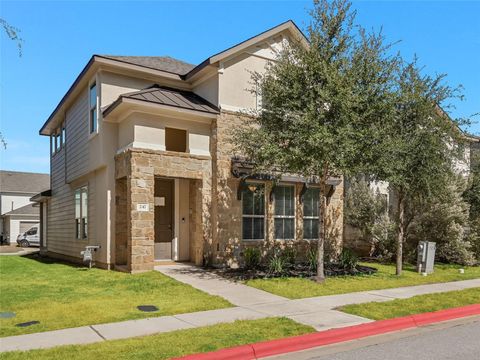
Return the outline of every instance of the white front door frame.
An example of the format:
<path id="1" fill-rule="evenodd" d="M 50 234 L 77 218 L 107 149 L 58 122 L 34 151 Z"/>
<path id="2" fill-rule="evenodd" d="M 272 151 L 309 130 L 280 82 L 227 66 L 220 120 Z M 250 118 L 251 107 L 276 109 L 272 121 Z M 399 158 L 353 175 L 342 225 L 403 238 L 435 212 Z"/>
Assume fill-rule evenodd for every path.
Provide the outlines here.
<path id="1" fill-rule="evenodd" d="M 174 180 L 174 236 L 172 240 L 172 260 L 177 261 L 179 260 L 179 237 L 180 215 L 180 211 L 179 180 L 180 179 L 176 178 Z"/>

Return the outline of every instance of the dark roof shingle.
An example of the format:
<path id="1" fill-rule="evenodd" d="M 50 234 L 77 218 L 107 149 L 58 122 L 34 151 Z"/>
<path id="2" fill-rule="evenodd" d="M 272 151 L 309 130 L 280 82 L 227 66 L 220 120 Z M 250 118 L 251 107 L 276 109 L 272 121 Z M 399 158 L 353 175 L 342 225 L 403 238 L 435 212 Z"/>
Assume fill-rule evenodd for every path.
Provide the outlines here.
<path id="1" fill-rule="evenodd" d="M 32 193 L 33 194 L 48 189 L 50 186 L 50 178 L 49 174 L 37 173 L 21 172 L 0 170 L 0 192 Z"/>
<path id="2" fill-rule="evenodd" d="M 34 204 L 30 204 L 26 205 L 6 213 L 1 216 L 12 215 L 39 215 L 39 208 L 38 206 L 34 206 Z"/>
<path id="3" fill-rule="evenodd" d="M 196 66 L 168 56 L 125 56 L 103 55 L 98 55 L 101 57 L 141 66 L 163 71 L 169 72 L 175 74 L 181 75 L 185 75 Z"/>

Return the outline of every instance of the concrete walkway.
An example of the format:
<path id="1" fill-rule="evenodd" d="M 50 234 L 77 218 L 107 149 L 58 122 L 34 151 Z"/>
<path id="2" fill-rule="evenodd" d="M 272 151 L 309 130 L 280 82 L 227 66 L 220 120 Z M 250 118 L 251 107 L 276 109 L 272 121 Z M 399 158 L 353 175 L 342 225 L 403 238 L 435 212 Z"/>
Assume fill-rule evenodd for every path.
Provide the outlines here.
<path id="1" fill-rule="evenodd" d="M 312 326 L 318 330 L 348 326 L 372 321 L 371 320 L 333 310 L 337 307 L 348 304 L 401 299 L 423 294 L 465 289 L 480 286 L 480 279 L 469 280 L 447 283 L 416 286 L 383 290 L 379 290 L 292 300 L 224 279 L 207 271 L 188 265 L 168 265 L 156 267 L 157 270 L 177 280 L 188 284 L 209 294 L 222 296 L 236 306 L 231 308 L 135 320 L 88 326 L 31 334 L 0 338 L 0 351 L 27 350 L 73 344 L 83 344 L 148 335 L 242 320 L 251 320 L 269 317 L 284 316 L 301 323 Z"/>

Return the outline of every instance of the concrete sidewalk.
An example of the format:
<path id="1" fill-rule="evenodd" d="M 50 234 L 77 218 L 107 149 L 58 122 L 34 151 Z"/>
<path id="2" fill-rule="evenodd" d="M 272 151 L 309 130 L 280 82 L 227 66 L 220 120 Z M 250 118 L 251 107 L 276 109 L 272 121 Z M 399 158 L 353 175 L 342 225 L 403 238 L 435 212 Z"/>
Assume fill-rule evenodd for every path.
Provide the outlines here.
<path id="1" fill-rule="evenodd" d="M 333 310 L 337 307 L 348 304 L 401 299 L 423 294 L 451 291 L 475 287 L 480 287 L 480 279 L 469 280 L 447 283 L 415 286 L 383 290 L 379 290 L 292 300 L 224 279 L 216 275 L 195 267 L 186 265 L 170 265 L 156 267 L 157 270 L 177 280 L 188 284 L 209 294 L 223 296 L 237 307 L 199 312 L 95 325 L 31 334 L 0 338 L 0 351 L 26 350 L 74 344 L 84 344 L 153 334 L 230 322 L 237 320 L 251 320 L 269 317 L 284 316 L 300 323 L 312 326 L 317 330 L 323 330 L 365 323 L 371 320 Z"/>

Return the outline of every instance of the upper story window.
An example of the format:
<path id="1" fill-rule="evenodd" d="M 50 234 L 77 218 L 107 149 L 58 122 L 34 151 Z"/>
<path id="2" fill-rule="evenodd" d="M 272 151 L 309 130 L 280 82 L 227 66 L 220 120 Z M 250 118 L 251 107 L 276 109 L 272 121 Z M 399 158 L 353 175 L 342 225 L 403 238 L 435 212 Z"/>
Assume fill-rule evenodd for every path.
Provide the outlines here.
<path id="1" fill-rule="evenodd" d="M 66 143 L 66 127 L 65 123 L 63 123 L 61 129 L 61 135 L 62 143 L 62 147 L 64 147 Z"/>
<path id="2" fill-rule="evenodd" d="M 60 129 L 58 129 L 56 130 L 55 139 L 55 152 L 57 152 L 61 150 L 61 133 Z"/>
<path id="3" fill-rule="evenodd" d="M 165 128 L 165 147 L 167 151 L 186 152 L 187 150 L 187 131 L 179 129 L 171 128 Z"/>
<path id="4" fill-rule="evenodd" d="M 318 233 L 319 211 L 319 188 L 310 188 L 304 193 L 303 204 L 303 215 L 304 233 L 303 238 L 307 240 L 311 240 L 318 239 Z"/>
<path id="5" fill-rule="evenodd" d="M 94 83 L 90 86 L 89 91 L 89 119 L 90 133 L 95 133 L 97 130 L 98 121 L 97 110 L 97 98 L 96 83 Z"/>
<path id="6" fill-rule="evenodd" d="M 54 155 L 56 151 L 55 142 L 56 138 L 56 134 L 55 133 L 51 133 L 53 134 L 50 134 L 50 148 L 52 157 Z"/>
<path id="7" fill-rule="evenodd" d="M 74 194 L 75 208 L 75 235 L 76 239 L 87 239 L 88 235 L 88 186 L 83 186 L 83 187 L 76 189 Z"/>
<path id="8" fill-rule="evenodd" d="M 274 217 L 275 239 L 288 240 L 292 240 L 296 237 L 294 236 L 295 224 L 295 190 L 294 186 L 277 186 L 274 190 L 274 197 L 275 201 L 274 212 Z"/>
<path id="9" fill-rule="evenodd" d="M 242 190 L 242 240 L 264 240 L 265 234 L 265 188 L 263 184 L 250 183 Z"/>

